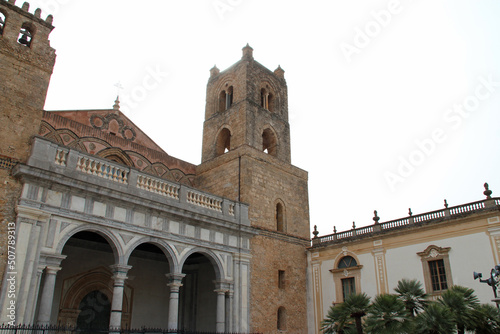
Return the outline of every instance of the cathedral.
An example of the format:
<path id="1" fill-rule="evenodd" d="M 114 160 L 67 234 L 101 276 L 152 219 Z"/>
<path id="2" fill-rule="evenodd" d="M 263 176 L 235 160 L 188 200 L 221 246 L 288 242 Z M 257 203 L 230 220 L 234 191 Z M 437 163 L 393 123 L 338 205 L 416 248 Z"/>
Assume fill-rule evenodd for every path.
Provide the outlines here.
<path id="1" fill-rule="evenodd" d="M 481 201 L 451 206 L 424 213 L 408 213 L 407 217 L 383 222 L 375 210 L 372 225 L 321 235 L 315 226 L 311 239 L 309 218 L 308 173 L 291 164 L 290 132 L 287 85 L 282 67 L 270 70 L 255 60 L 250 45 L 243 46 L 241 59 L 225 70 L 209 69 L 200 165 L 196 165 L 170 156 L 120 110 L 119 96 L 109 110 L 43 110 L 56 55 L 49 42 L 53 17 L 42 18 L 40 9 L 30 12 L 28 2 L 19 7 L 14 0 L 0 0 L 0 277 L 0 324 L 58 325 L 83 330 L 87 328 L 111 328 L 113 332 L 137 328 L 158 328 L 176 331 L 231 333 L 317 333 L 330 307 L 342 302 L 349 293 L 364 292 L 371 296 L 392 292 L 399 279 L 419 279 L 433 300 L 454 283 L 474 288 L 482 303 L 492 302 L 491 288 L 479 284 L 475 270 L 486 272 L 500 262 L 500 202 L 485 183 Z"/>
<path id="2" fill-rule="evenodd" d="M 2 252 L 3 288 L 1 298 L 0 323 L 25 324 L 53 324 L 81 327 L 139 328 L 143 327 L 218 332 L 251 332 L 272 333 L 285 330 L 296 333 L 307 333 L 306 250 L 310 243 L 307 172 L 291 164 L 286 80 L 282 68 L 271 71 L 254 60 L 251 46 L 244 46 L 241 59 L 225 71 L 212 67 L 208 80 L 201 165 L 194 165 L 171 156 L 156 144 L 121 111 L 119 98 L 109 110 L 82 110 L 44 111 L 43 107 L 55 59 L 48 37 L 52 29 L 52 15 L 43 20 L 38 9 L 31 15 L 27 2 L 20 8 L 12 1 L 0 1 L 0 49 L 2 142 L 0 154 Z"/>

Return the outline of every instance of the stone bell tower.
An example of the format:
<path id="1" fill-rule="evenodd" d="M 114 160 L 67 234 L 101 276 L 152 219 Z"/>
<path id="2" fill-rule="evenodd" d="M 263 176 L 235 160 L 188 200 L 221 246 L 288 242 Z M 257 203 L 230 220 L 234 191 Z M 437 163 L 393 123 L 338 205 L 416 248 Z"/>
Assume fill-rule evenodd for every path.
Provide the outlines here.
<path id="1" fill-rule="evenodd" d="M 0 227 L 2 231 L 0 238 L 0 254 L 8 255 L 3 247 L 7 245 L 6 238 L 7 224 L 15 221 L 15 205 L 21 189 L 21 184 L 9 174 L 11 169 L 18 162 L 25 163 L 30 151 L 30 143 L 32 136 L 38 134 L 50 79 L 55 61 L 55 51 L 50 46 L 48 37 L 53 28 L 51 14 L 44 21 L 41 17 L 41 9 L 36 9 L 32 15 L 29 11 L 29 5 L 26 1 L 20 8 L 15 5 L 16 0 L 0 1 L 0 141 Z M 0 279 L 5 267 L 5 258 L 0 258 Z"/>
<path id="2" fill-rule="evenodd" d="M 257 234 L 250 241 L 252 258 L 249 273 L 251 296 L 248 310 L 242 310 L 242 317 L 247 311 L 252 332 L 276 333 L 282 329 L 292 333 L 307 333 L 306 300 L 306 256 L 305 249 L 309 244 L 309 232 L 308 177 L 307 172 L 291 165 L 290 130 L 288 115 L 287 88 L 283 70 L 279 67 L 273 72 L 254 60 L 251 47 L 247 45 L 243 49 L 242 59 L 229 68 L 221 72 L 216 67 L 212 68 L 207 91 L 202 153 L 202 164 L 197 167 L 197 186 L 212 193 L 249 204 L 249 219 Z"/>

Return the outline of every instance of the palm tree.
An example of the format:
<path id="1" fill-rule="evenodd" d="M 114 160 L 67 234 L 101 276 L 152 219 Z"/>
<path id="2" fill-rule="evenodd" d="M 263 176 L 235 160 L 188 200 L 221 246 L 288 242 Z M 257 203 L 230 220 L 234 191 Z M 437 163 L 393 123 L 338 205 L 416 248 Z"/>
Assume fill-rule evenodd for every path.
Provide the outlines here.
<path id="1" fill-rule="evenodd" d="M 362 321 L 362 317 L 365 316 L 369 308 L 370 302 L 370 298 L 364 293 L 360 293 L 356 294 L 351 294 L 347 296 L 343 304 L 345 310 L 349 316 L 355 320 L 356 328 L 358 334 L 362 334 L 363 332 Z"/>
<path id="2" fill-rule="evenodd" d="M 500 333 L 500 312 L 498 308 L 489 304 L 480 304 L 476 309 L 475 315 L 477 322 L 475 330 L 475 334 L 489 334 Z"/>
<path id="3" fill-rule="evenodd" d="M 326 317 L 321 324 L 321 329 L 324 334 L 331 334 L 336 333 L 341 334 L 354 333 L 363 334 L 362 321 L 362 317 L 365 316 L 370 304 L 370 299 L 364 292 L 359 294 L 349 294 L 343 303 L 331 306 Z"/>
<path id="4" fill-rule="evenodd" d="M 395 334 L 408 333 L 411 331 L 412 327 L 411 317 L 405 307 L 404 303 L 396 295 L 388 294 L 383 294 L 377 296 L 371 306 L 366 321 L 366 328 L 368 333 L 375 334 L 381 333 L 388 334 Z"/>
<path id="5" fill-rule="evenodd" d="M 329 309 L 326 317 L 321 323 L 321 329 L 324 334 L 333 334 L 337 333 L 340 334 L 344 334 L 346 330 L 352 323 L 350 316 L 346 311 L 342 304 L 338 304 L 336 305 L 332 305 Z"/>
<path id="6" fill-rule="evenodd" d="M 428 302 L 427 299 L 428 295 L 426 294 L 423 288 L 421 283 L 415 279 L 411 280 L 403 279 L 397 282 L 397 286 L 394 290 L 398 293 L 398 297 L 405 305 L 405 307 L 409 312 L 412 317 L 416 316 L 418 313 L 424 309 Z"/>
<path id="7" fill-rule="evenodd" d="M 475 309 L 479 306 L 479 300 L 472 289 L 461 286 L 454 286 L 443 292 L 441 296 L 438 300 L 442 305 L 446 307 L 451 311 L 456 327 L 458 334 L 464 334 L 466 330 L 474 330 L 477 324 Z"/>
<path id="8" fill-rule="evenodd" d="M 452 315 L 451 311 L 440 303 L 432 302 L 433 303 L 428 303 L 426 307 L 423 312 L 419 313 L 415 318 L 415 334 L 430 334 L 453 333 L 456 328 Z"/>

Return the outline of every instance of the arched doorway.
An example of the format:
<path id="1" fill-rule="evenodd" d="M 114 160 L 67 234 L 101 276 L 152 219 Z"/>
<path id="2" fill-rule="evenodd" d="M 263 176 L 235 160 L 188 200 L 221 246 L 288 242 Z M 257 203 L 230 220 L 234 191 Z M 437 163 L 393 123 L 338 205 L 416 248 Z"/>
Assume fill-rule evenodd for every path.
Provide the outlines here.
<path id="1" fill-rule="evenodd" d="M 217 295 L 215 291 L 215 285 L 216 275 L 213 264 L 207 256 L 201 253 L 192 253 L 185 261 L 182 268 L 182 272 L 186 275 L 183 280 L 183 285 L 180 289 L 179 308 L 179 328 L 185 330 L 215 332 L 216 328 Z"/>
<path id="2" fill-rule="evenodd" d="M 98 290 L 94 290 L 87 294 L 80 303 L 78 308 L 79 312 L 76 323 L 76 327 L 80 330 L 91 329 L 104 329 L 108 327 L 110 318 L 111 308 L 111 303 L 106 294 Z"/>

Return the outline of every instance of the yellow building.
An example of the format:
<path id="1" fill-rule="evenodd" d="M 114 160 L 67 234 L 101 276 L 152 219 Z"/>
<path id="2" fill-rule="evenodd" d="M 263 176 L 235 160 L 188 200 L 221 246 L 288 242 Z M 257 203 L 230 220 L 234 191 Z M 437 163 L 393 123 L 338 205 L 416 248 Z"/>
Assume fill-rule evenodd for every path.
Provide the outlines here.
<path id="1" fill-rule="evenodd" d="M 320 324 L 332 304 L 341 303 L 347 294 L 364 292 L 371 297 L 385 293 L 393 293 L 398 281 L 402 279 L 417 279 L 423 284 L 426 292 L 434 299 L 452 285 L 461 285 L 473 288 L 482 303 L 492 302 L 493 296 L 491 288 L 474 280 L 473 271 L 479 271 L 489 274 L 491 268 L 500 261 L 500 198 L 491 198 L 491 192 L 485 183 L 486 200 L 450 207 L 445 203 L 445 209 L 414 215 L 410 211 L 408 217 L 381 223 L 376 210 L 373 225 L 322 236 L 315 229 L 309 254 L 309 266 L 313 292 L 311 297 L 314 313 L 314 328 L 319 331 Z"/>

